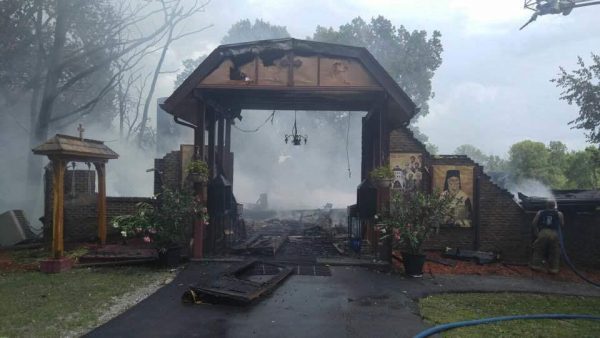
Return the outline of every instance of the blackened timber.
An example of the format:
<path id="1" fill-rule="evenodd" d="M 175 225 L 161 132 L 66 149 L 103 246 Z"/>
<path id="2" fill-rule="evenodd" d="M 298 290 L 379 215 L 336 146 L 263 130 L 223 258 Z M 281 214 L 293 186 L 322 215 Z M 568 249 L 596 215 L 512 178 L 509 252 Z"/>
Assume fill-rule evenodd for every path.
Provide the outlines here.
<path id="1" fill-rule="evenodd" d="M 207 107 L 208 117 L 208 160 L 209 174 L 211 179 L 215 177 L 216 174 L 215 169 L 215 116 L 215 111 L 211 108 Z"/>
<path id="2" fill-rule="evenodd" d="M 224 151 L 225 147 L 224 144 L 225 138 L 224 131 L 225 119 L 222 114 L 219 114 L 218 121 L 218 174 L 223 174 L 224 162 L 224 158 L 225 156 Z"/>
<path id="3" fill-rule="evenodd" d="M 287 277 L 293 272 L 290 268 L 270 263 L 262 262 L 254 260 L 249 260 L 227 270 L 216 279 L 209 282 L 199 283 L 185 292 L 182 298 L 185 301 L 197 301 L 199 297 L 202 300 L 214 302 L 220 302 L 228 300 L 247 304 L 271 292 Z M 244 274 L 252 269 L 259 264 L 266 265 L 272 267 L 275 273 L 270 279 L 262 283 L 244 279 Z"/>
<path id="4" fill-rule="evenodd" d="M 224 155 L 226 160 L 224 169 L 226 177 L 233 186 L 233 183 L 233 155 L 231 152 L 231 129 L 232 119 L 226 119 L 225 128 L 226 126 L 225 135 L 225 148 Z"/>
<path id="5" fill-rule="evenodd" d="M 245 109 L 305 110 L 354 111 L 367 111 L 377 103 L 385 98 L 384 92 L 377 88 L 368 88 L 351 90 L 340 88 L 322 88 L 313 90 L 309 88 L 285 87 L 272 86 L 267 88 L 198 88 L 194 91 L 196 97 L 210 98 L 214 102 L 213 106 L 219 106 L 226 110 Z"/>
<path id="6" fill-rule="evenodd" d="M 205 114 L 206 110 L 205 106 L 203 102 L 199 102 L 198 117 L 198 124 L 194 131 L 194 135 L 195 155 L 196 159 L 205 161 Z"/>
<path id="7" fill-rule="evenodd" d="M 237 44 L 223 45 L 214 50 L 175 91 L 161 106 L 169 113 L 177 115 L 177 107 L 181 101 L 185 100 L 199 83 L 226 59 L 236 60 L 247 54 L 252 57 L 260 56 L 266 52 L 280 51 L 283 55 L 292 52 L 296 55 L 309 56 L 339 57 L 355 59 L 363 65 L 367 71 L 394 101 L 394 105 L 399 108 L 397 112 L 403 115 L 402 120 L 409 120 L 416 114 L 417 110 L 414 104 L 406 93 L 400 88 L 398 84 L 373 57 L 366 48 L 287 38 L 283 39 L 256 41 Z M 324 90 L 322 88 L 314 91 Z M 286 109 L 293 109 L 291 106 Z"/>

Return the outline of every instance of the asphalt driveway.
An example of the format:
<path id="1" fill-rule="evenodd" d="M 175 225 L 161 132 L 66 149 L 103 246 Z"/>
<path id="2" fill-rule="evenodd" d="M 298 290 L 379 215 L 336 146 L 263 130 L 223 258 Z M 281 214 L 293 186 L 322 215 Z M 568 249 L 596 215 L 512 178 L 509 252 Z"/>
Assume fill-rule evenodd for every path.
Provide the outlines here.
<path id="1" fill-rule="evenodd" d="M 552 293 L 600 296 L 600 289 L 585 284 L 556 282 L 539 279 L 519 279 L 496 276 L 427 276 L 421 279 L 404 278 L 400 275 L 383 273 L 359 267 L 331 267 L 332 276 L 311 276 L 291 275 L 269 296 L 249 306 L 199 304 L 189 305 L 181 303 L 181 296 L 188 287 L 201 279 L 213 277 L 231 265 L 224 263 L 190 263 L 172 282 L 124 313 L 89 333 L 86 337 L 329 337 L 410 337 L 427 328 L 418 315 L 417 299 L 432 293 L 449 292 L 488 291 L 492 292 L 507 291 Z"/>

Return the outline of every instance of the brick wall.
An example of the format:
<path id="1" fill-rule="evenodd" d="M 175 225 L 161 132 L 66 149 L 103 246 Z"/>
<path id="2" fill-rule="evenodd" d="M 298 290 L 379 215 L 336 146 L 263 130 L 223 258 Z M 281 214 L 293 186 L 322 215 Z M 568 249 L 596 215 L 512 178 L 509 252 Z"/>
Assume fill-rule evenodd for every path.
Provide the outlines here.
<path id="1" fill-rule="evenodd" d="M 95 171 L 77 170 L 74 172 L 75 182 L 72 181 L 73 175 L 73 171 L 69 170 L 65 172 L 64 228 L 64 241 L 79 241 L 96 240 L 97 236 L 98 223 L 97 208 L 97 194 L 95 191 Z M 113 228 L 110 223 L 111 219 L 116 216 L 135 213 L 136 203 L 152 200 L 150 198 L 138 197 L 107 197 L 107 229 L 108 235 L 114 237 L 118 236 L 117 230 Z M 45 194 L 44 237 L 46 242 L 52 241 L 52 207 L 53 203 L 52 190 L 52 174 L 50 169 L 47 169 L 45 176 Z M 73 185 L 75 194 L 66 193 L 71 191 Z M 88 187 L 92 188 L 91 195 Z"/>
<path id="2" fill-rule="evenodd" d="M 465 156 L 431 156 L 426 150 L 423 144 L 416 139 L 410 130 L 404 128 L 395 130 L 390 133 L 390 152 L 423 153 L 423 166 L 430 169 L 432 165 L 471 165 L 475 167 L 475 176 L 479 189 L 479 200 L 472 203 L 476 207 L 473 226 L 469 228 L 447 227 L 442 227 L 437 234 L 433 235 L 425 245 L 427 249 L 439 250 L 448 247 L 500 252 L 507 261 L 520 262 L 526 262 L 529 258 L 530 252 L 531 234 L 525 219 L 525 214 L 521 207 L 514 201 L 513 196 L 493 183 L 489 177 L 483 173 L 482 167 Z M 432 180 L 431 171 L 423 177 L 424 189 L 430 190 Z"/>
<path id="3" fill-rule="evenodd" d="M 173 190 L 179 189 L 181 184 L 181 177 L 182 173 L 181 162 L 181 151 L 172 151 L 161 159 L 155 159 L 155 175 L 154 192 L 156 194 L 162 191 L 161 186 L 163 185 Z"/>
<path id="4" fill-rule="evenodd" d="M 523 263 L 528 261 L 530 253 L 531 234 L 530 227 L 526 224 L 525 212 L 513 198 L 512 194 L 496 185 L 491 181 L 490 177 L 483 173 L 483 168 L 466 156 L 434 156 L 431 164 L 442 165 L 474 165 L 475 191 L 479 187 L 475 194 L 473 204 L 474 208 L 473 227 L 469 228 L 441 228 L 439 234 L 433 237 L 428 246 L 433 249 L 443 249 L 445 246 L 499 252 L 506 261 Z M 475 199 L 478 194 L 479 200 Z"/>
<path id="5" fill-rule="evenodd" d="M 600 268 L 600 247 L 598 244 L 600 241 L 600 212 L 584 212 L 564 211 L 565 225 L 563 229 L 562 228 L 566 251 L 573 264 L 577 267 L 585 267 Z M 530 224 L 536 212 L 527 212 L 526 220 L 526 224 Z"/>

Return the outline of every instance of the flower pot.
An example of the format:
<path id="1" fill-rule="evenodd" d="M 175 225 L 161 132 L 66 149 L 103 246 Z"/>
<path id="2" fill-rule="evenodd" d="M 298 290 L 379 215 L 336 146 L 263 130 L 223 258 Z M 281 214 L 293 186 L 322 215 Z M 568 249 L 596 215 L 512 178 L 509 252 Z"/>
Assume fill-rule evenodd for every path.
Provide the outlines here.
<path id="1" fill-rule="evenodd" d="M 383 178 L 381 179 L 377 179 L 373 182 L 376 187 L 381 189 L 385 189 L 390 187 L 392 183 L 393 179 L 387 179 Z"/>
<path id="2" fill-rule="evenodd" d="M 180 245 L 175 247 L 171 247 L 164 250 L 159 250 L 158 255 L 158 261 L 159 265 L 166 267 L 177 267 L 180 261 L 181 257 L 181 249 Z"/>
<path id="3" fill-rule="evenodd" d="M 191 182 L 196 183 L 206 183 L 207 181 L 207 177 L 201 174 L 197 173 L 189 173 L 188 175 Z"/>
<path id="4" fill-rule="evenodd" d="M 403 263 L 406 275 L 413 277 L 422 277 L 423 272 L 423 268 L 425 261 L 426 256 L 423 254 L 414 254 L 406 252 L 402 252 Z"/>
<path id="5" fill-rule="evenodd" d="M 383 235 L 386 237 L 380 239 L 379 238 L 377 252 L 378 250 L 378 257 L 381 261 L 390 262 L 391 264 L 392 258 L 392 251 L 393 247 L 392 236 L 388 235 Z"/>

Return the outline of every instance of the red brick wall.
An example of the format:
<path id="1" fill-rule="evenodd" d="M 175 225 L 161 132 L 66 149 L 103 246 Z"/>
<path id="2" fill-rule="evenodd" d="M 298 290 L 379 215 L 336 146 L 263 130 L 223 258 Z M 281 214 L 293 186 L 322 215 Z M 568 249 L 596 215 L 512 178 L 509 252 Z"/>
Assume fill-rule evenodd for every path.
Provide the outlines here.
<path id="1" fill-rule="evenodd" d="M 95 171 L 88 172 L 87 170 L 76 170 L 74 186 L 76 193 L 72 196 L 66 193 L 67 189 L 71 190 L 73 173 L 69 170 L 65 174 L 64 226 L 64 241 L 78 241 L 95 240 L 97 236 L 98 221 L 97 217 L 97 194 L 95 191 Z M 135 208 L 137 203 L 151 200 L 150 198 L 138 197 L 107 197 L 107 229 L 109 236 L 117 236 L 119 232 L 111 226 L 111 219 L 116 216 L 135 213 Z M 50 242 L 52 238 L 52 175 L 50 170 L 47 169 L 45 177 L 45 196 L 44 237 L 47 242 Z M 88 180 L 91 181 L 92 193 L 88 193 Z"/>
<path id="2" fill-rule="evenodd" d="M 600 247 L 598 244 L 600 241 L 600 212 L 572 212 L 564 211 L 565 221 L 565 225 L 562 229 L 563 233 L 566 251 L 573 264 L 577 267 L 587 267 L 600 268 Z M 526 223 L 530 224 L 536 212 L 527 212 Z M 557 207 L 560 209 L 560 205 Z"/>
<path id="3" fill-rule="evenodd" d="M 466 156 L 430 156 L 423 144 L 417 140 L 409 129 L 398 129 L 391 132 L 390 137 L 390 152 L 400 152 L 423 153 L 423 166 L 431 169 L 431 165 L 474 165 L 479 188 L 479 201 L 473 201 L 474 206 L 478 206 L 472 228 L 454 228 L 442 227 L 426 244 L 426 248 L 440 250 L 446 247 L 482 250 L 500 252 L 507 261 L 525 262 L 529 259 L 531 238 L 529 227 L 525 223 L 525 214 L 521 207 L 515 202 L 511 194 L 494 184 L 488 176 L 484 174 L 482 168 Z M 424 188 L 429 191 L 431 187 L 431 175 L 424 175 Z"/>

